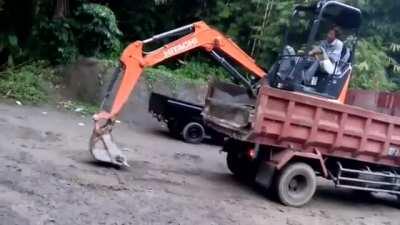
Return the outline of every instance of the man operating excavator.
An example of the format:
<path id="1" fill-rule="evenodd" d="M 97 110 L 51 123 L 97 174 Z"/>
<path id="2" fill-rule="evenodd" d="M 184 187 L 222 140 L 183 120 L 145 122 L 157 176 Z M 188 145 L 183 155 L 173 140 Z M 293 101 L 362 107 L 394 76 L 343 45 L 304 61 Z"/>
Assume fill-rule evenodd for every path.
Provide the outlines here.
<path id="1" fill-rule="evenodd" d="M 307 54 L 311 57 L 304 59 L 298 58 L 294 68 L 288 77 L 286 82 L 287 84 L 287 89 L 298 90 L 298 86 L 303 82 L 311 82 L 312 78 L 316 73 L 319 70 L 327 75 L 330 75 L 336 73 L 336 63 L 338 63 L 341 57 L 343 49 L 344 44 L 340 39 L 341 31 L 338 26 L 334 25 L 329 30 L 327 34 L 326 39 L 321 42 L 319 46 L 316 46 Z"/>

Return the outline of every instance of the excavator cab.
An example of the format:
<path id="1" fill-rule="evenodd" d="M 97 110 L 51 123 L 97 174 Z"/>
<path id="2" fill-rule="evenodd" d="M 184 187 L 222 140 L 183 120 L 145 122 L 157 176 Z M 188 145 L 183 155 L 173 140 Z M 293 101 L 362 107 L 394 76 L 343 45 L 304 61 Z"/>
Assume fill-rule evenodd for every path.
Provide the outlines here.
<path id="1" fill-rule="evenodd" d="M 343 102 L 347 91 L 352 70 L 352 64 L 354 57 L 359 29 L 361 24 L 361 11 L 356 8 L 337 1 L 322 1 L 317 4 L 310 6 L 297 6 L 294 11 L 290 25 L 285 33 L 284 42 L 284 46 L 277 61 L 269 72 L 268 80 L 270 85 L 277 88 L 310 94 Z M 306 61 L 311 62 L 319 61 L 318 57 L 309 56 L 309 52 L 320 44 L 326 37 L 327 32 L 334 26 L 338 27 L 342 33 L 338 38 L 343 44 L 339 61 L 333 63 L 333 69 L 329 72 L 323 69 L 323 65 L 322 61 L 318 62 L 321 64 L 317 70 L 311 72 L 305 68 L 298 65 Z"/>

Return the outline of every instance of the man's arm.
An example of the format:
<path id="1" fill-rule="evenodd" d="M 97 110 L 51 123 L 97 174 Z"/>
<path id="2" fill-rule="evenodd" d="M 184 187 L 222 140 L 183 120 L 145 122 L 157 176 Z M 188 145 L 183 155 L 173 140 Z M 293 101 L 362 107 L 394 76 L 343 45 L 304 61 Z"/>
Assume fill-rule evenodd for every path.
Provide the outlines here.
<path id="1" fill-rule="evenodd" d="M 327 43 L 329 42 L 324 41 L 321 43 L 321 47 L 324 49 L 332 63 L 335 63 L 339 61 L 341 57 L 341 55 L 343 48 L 343 42 L 338 39 L 333 43 L 331 44 Z"/>

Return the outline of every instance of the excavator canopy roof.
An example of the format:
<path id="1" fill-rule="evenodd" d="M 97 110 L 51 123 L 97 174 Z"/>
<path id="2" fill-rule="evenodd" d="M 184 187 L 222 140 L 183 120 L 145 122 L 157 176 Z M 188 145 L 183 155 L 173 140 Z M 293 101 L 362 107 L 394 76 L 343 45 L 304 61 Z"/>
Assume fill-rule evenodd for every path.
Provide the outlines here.
<path id="1" fill-rule="evenodd" d="M 322 7 L 320 11 L 319 18 L 321 19 L 325 19 L 329 20 L 338 25 L 344 29 L 358 29 L 361 25 L 361 13 L 360 9 L 350 6 L 340 2 L 334 1 L 330 1 L 325 4 Z"/>
<path id="2" fill-rule="evenodd" d="M 316 16 L 314 17 L 320 20 L 328 20 L 332 23 L 336 24 L 345 29 L 358 29 L 361 25 L 362 18 L 361 17 L 361 10 L 352 6 L 336 1 L 326 1 L 328 2 L 314 4 L 309 6 L 299 5 L 295 7 L 295 11 L 306 11 L 311 12 Z"/>

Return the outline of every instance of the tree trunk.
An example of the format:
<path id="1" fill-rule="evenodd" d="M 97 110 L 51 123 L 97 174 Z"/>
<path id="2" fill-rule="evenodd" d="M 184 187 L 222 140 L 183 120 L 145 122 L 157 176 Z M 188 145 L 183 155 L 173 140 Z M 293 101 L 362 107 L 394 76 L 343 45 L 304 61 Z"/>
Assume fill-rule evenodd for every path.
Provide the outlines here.
<path id="1" fill-rule="evenodd" d="M 56 0 L 55 10 L 54 12 L 53 19 L 63 19 L 67 17 L 68 16 L 69 8 L 69 0 Z"/>

